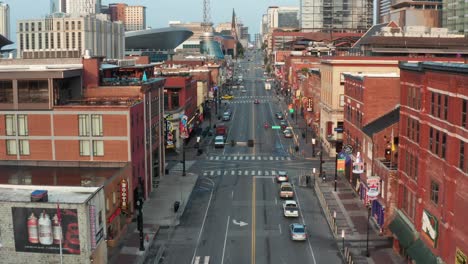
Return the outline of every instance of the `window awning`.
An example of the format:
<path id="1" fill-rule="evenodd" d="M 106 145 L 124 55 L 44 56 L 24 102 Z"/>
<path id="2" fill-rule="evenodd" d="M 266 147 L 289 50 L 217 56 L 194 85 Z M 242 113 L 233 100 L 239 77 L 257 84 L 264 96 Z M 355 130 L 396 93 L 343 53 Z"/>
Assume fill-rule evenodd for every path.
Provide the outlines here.
<path id="1" fill-rule="evenodd" d="M 411 245 L 407 250 L 407 254 L 414 260 L 416 261 L 416 264 L 422 263 L 427 264 L 437 264 L 437 259 L 431 251 L 424 243 L 420 238 L 413 243 Z"/>
<path id="2" fill-rule="evenodd" d="M 397 238 L 401 246 L 401 247 L 406 248 L 412 244 L 416 238 L 417 233 L 416 232 L 413 226 L 400 211 L 397 211 L 396 215 L 392 222 L 390 223 L 388 227 Z"/>

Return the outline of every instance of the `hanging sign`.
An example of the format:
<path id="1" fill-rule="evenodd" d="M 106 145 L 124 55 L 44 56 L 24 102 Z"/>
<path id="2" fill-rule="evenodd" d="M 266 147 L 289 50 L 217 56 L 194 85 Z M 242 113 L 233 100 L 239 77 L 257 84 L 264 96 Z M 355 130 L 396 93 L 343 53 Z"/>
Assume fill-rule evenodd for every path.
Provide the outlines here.
<path id="1" fill-rule="evenodd" d="M 353 162 L 352 172 L 355 174 L 362 174 L 364 171 L 364 164 L 360 156 L 360 152 L 357 152 L 357 154 L 355 162 Z"/>
<path id="2" fill-rule="evenodd" d="M 120 189 L 121 203 L 120 208 L 124 211 L 126 211 L 128 207 L 128 182 L 124 179 L 122 179 L 120 185 Z"/>
<path id="3" fill-rule="evenodd" d="M 433 243 L 433 247 L 436 248 L 437 244 L 438 232 L 438 219 L 427 211 L 423 209 L 422 220 L 422 225 L 421 229 Z"/>
<path id="4" fill-rule="evenodd" d="M 367 178 L 367 185 L 368 189 L 367 192 L 368 200 L 372 201 L 373 200 L 377 199 L 378 196 L 380 192 L 380 177 L 376 176 L 371 176 Z"/>

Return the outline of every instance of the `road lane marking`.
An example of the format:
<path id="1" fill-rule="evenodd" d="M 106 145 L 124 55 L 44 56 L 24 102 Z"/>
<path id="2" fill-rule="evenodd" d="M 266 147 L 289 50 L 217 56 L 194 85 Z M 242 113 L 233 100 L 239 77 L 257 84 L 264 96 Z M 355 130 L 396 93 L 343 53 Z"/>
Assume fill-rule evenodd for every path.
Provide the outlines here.
<path id="1" fill-rule="evenodd" d="M 211 171 L 210 174 L 210 176 L 213 176 L 214 175 L 214 171 Z"/>
<path id="2" fill-rule="evenodd" d="M 278 203 L 276 196 L 275 199 L 275 205 L 279 204 Z M 273 180 L 273 179 L 272 178 L 272 180 Z"/>
<path id="3" fill-rule="evenodd" d="M 228 216 L 226 227 L 225 237 L 224 240 L 224 244 L 223 248 L 222 257 L 221 264 L 225 263 L 224 262 L 224 258 L 226 245 L 227 237 L 229 226 L 230 216 Z"/>
<path id="4" fill-rule="evenodd" d="M 310 242 L 310 239 L 307 239 L 309 249 L 314 262 L 314 264 L 316 264 L 317 263 L 315 257 L 315 255 Z M 296 198 L 297 204 L 300 211 L 300 208 L 302 208 L 300 204 L 298 192 L 296 190 L 295 185 L 291 185 L 293 186 L 294 193 L 296 194 Z M 303 224 L 305 225 L 305 222 L 304 217 L 302 212 L 299 214 L 301 215 L 302 223 Z"/>
<path id="5" fill-rule="evenodd" d="M 255 239 L 256 233 L 255 235 L 256 225 L 256 200 L 256 182 L 255 177 L 253 177 L 252 192 L 252 220 L 251 239 L 251 264 L 255 264 Z"/>
<path id="6" fill-rule="evenodd" d="M 191 263 L 193 263 L 195 258 L 200 241 L 204 228 L 204 227 L 209 209 L 210 207 L 213 195 L 214 187 L 215 184 L 214 183 L 212 180 L 208 179 L 212 184 L 212 186 L 210 196 L 208 203 L 203 220 L 202 225 L 200 229 L 196 245 L 193 255 Z"/>
<path id="7" fill-rule="evenodd" d="M 235 171 L 231 171 L 231 175 L 234 175 L 235 173 Z"/>
<path id="8" fill-rule="evenodd" d="M 279 231 L 281 235 L 282 233 L 281 224 L 278 224 L 279 228 Z"/>
<path id="9" fill-rule="evenodd" d="M 234 191 L 232 191 L 231 193 L 231 197 L 232 199 L 234 195 Z"/>

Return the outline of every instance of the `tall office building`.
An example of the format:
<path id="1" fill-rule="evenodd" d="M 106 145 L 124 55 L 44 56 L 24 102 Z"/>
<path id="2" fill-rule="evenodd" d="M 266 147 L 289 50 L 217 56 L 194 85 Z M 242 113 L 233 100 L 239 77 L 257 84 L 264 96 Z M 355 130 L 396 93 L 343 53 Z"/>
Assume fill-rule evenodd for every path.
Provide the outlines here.
<path id="1" fill-rule="evenodd" d="M 125 20 L 124 24 L 125 26 L 125 30 L 128 31 L 142 30 L 146 28 L 146 7 L 144 6 L 127 6 L 125 9 Z"/>
<path id="2" fill-rule="evenodd" d="M 268 24 L 269 32 L 276 28 L 287 29 L 294 29 L 299 28 L 299 7 L 286 7 L 270 6 L 267 11 L 267 20 Z"/>
<path id="3" fill-rule="evenodd" d="M 113 4 L 109 4 L 109 12 L 111 20 L 112 21 L 122 21 L 124 24 L 125 20 L 125 10 L 127 6 L 127 4 L 123 3 L 111 3 Z"/>
<path id="4" fill-rule="evenodd" d="M 66 0 L 50 0 L 50 12 L 51 14 L 58 13 L 65 13 L 66 11 Z"/>
<path id="5" fill-rule="evenodd" d="M 300 0 L 300 24 L 302 31 L 320 31 L 351 32 L 364 32 L 372 26 L 373 20 L 373 0 Z"/>
<path id="6" fill-rule="evenodd" d="M 45 18 L 37 19 L 17 20 L 17 30 L 18 57 L 27 59 L 38 58 L 79 58 L 84 55 L 86 50 L 90 50 L 92 55 L 101 56 L 112 59 L 119 59 L 123 58 L 125 45 L 124 42 L 124 30 L 121 22 L 110 22 L 103 14 L 88 16 L 75 16 L 67 14 L 66 16 L 49 16 Z"/>
<path id="7" fill-rule="evenodd" d="M 443 27 L 448 28 L 450 33 L 454 33 L 463 34 L 468 37 L 468 2 L 465 0 L 443 0 L 442 23 Z"/>
<path id="8" fill-rule="evenodd" d="M 0 3 L 0 34 L 9 39 L 10 31 L 10 18 L 9 5 L 5 3 L 1 2 Z"/>
<path id="9" fill-rule="evenodd" d="M 96 14 L 100 13 L 101 5 L 101 0 L 66 0 L 65 6 L 66 12 L 66 13 L 73 14 L 83 15 L 92 14 Z"/>

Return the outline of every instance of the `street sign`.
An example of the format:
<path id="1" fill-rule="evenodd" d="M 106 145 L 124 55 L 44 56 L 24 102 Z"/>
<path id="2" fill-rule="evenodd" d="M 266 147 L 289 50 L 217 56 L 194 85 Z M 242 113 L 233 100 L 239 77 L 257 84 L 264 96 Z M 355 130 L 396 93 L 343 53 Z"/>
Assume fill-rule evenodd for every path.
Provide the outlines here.
<path id="1" fill-rule="evenodd" d="M 353 147 L 350 145 L 345 145 L 344 147 L 343 145 L 343 150 L 346 154 L 351 155 L 353 151 Z"/>
<path id="2" fill-rule="evenodd" d="M 273 126 L 270 128 L 279 130 L 281 127 L 279 126 Z"/>
<path id="3" fill-rule="evenodd" d="M 334 128 L 334 131 L 340 133 L 341 133 L 345 130 L 344 129 L 343 127 L 338 127 Z"/>

